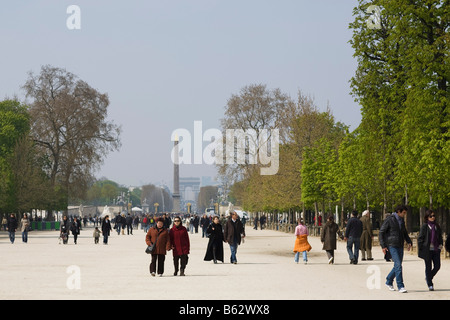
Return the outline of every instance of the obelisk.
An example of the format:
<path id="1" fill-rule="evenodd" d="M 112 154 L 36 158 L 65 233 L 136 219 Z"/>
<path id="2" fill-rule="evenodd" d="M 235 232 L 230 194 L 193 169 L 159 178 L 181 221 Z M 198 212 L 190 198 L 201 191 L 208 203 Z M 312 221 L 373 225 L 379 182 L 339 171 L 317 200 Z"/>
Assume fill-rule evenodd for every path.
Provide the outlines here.
<path id="1" fill-rule="evenodd" d="M 180 203 L 179 182 L 179 155 L 178 146 L 179 140 L 178 135 L 175 136 L 174 145 L 174 180 L 173 185 L 174 191 L 172 196 L 173 200 L 173 212 L 180 212 L 181 208 L 180 207 Z"/>

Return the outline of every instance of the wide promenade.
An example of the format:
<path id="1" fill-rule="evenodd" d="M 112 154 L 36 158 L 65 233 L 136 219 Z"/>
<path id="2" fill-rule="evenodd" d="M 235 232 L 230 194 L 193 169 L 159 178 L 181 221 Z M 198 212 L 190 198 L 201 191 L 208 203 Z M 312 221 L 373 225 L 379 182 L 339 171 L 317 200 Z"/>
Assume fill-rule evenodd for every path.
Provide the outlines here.
<path id="1" fill-rule="evenodd" d="M 245 242 L 238 249 L 236 265 L 229 263 L 230 248 L 224 243 L 225 263 L 215 264 L 203 261 L 208 238 L 202 238 L 200 233 L 190 234 L 191 251 L 185 277 L 173 276 L 172 251 L 166 257 L 164 277 L 151 277 L 149 273 L 150 256 L 145 253 L 145 234 L 142 229 L 134 230 L 134 235 L 119 235 L 113 232 L 108 245 L 95 244 L 92 235 L 93 227 L 83 228 L 76 246 L 71 235 L 68 245 L 59 244 L 58 231 L 33 231 L 29 233 L 28 243 L 22 243 L 20 232 L 16 233 L 15 244 L 10 243 L 7 232 L 0 231 L 0 299 L 84 299 L 121 300 L 125 299 L 190 300 L 264 300 L 367 299 L 371 300 L 386 299 L 413 300 L 450 299 L 450 260 L 442 260 L 441 269 L 435 278 L 435 292 L 429 292 L 424 279 L 424 262 L 416 256 L 405 251 L 404 267 L 404 280 L 408 293 L 391 292 L 384 285 L 385 277 L 392 267 L 393 262 L 385 262 L 380 247 L 374 247 L 374 261 L 361 261 L 356 265 L 350 265 L 344 242 L 338 242 L 334 265 L 329 265 L 318 237 L 308 237 L 313 249 L 308 256 L 308 264 L 295 264 L 293 255 L 294 235 L 270 230 L 254 230 L 247 224 Z"/>

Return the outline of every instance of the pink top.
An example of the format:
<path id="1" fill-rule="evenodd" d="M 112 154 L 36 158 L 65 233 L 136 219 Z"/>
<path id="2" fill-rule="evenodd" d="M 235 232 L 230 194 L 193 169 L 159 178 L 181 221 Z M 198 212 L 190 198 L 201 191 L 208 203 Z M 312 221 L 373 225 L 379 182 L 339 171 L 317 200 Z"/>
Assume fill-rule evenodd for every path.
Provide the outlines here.
<path id="1" fill-rule="evenodd" d="M 306 235 L 304 234 L 308 235 L 308 231 L 306 226 L 300 224 L 296 227 L 295 232 L 295 236 L 302 235 Z"/>

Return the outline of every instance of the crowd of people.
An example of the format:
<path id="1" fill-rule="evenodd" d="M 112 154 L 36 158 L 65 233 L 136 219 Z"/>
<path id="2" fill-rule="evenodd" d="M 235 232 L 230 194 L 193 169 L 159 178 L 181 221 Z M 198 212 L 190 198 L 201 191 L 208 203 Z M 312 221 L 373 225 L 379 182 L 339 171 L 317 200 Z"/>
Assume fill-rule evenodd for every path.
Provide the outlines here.
<path id="1" fill-rule="evenodd" d="M 85 226 L 88 221 L 94 224 L 93 238 L 96 245 L 103 234 L 103 244 L 107 245 L 109 237 L 114 230 L 119 234 L 133 235 L 133 229 L 137 229 L 140 224 L 146 235 L 145 239 L 151 259 L 149 269 L 152 276 L 163 276 L 166 251 L 173 251 L 174 275 L 184 276 L 189 257 L 190 249 L 189 234 L 198 233 L 201 227 L 202 237 L 209 238 L 204 259 L 205 261 L 224 262 L 224 254 L 223 243 L 228 243 L 230 250 L 230 263 L 237 264 L 237 249 L 245 235 L 245 225 L 236 212 L 230 212 L 230 216 L 202 216 L 186 214 L 135 215 L 120 213 L 111 220 L 109 216 L 85 219 L 64 216 L 60 228 L 60 242 L 67 244 L 71 233 L 75 245 L 82 228 L 82 220 Z M 338 237 L 345 241 L 350 264 L 358 264 L 360 250 L 362 261 L 373 260 L 372 251 L 373 234 L 369 211 L 365 210 L 359 218 L 358 211 L 353 211 L 345 227 L 345 231 L 341 231 L 334 219 L 333 215 L 329 216 L 322 229 L 320 237 L 322 248 L 327 254 L 329 264 L 334 264 L 334 253 Z M 412 247 L 412 242 L 406 229 L 404 219 L 407 213 L 407 206 L 400 205 L 384 221 L 379 230 L 379 241 L 385 260 L 394 262 L 393 268 L 386 277 L 386 285 L 391 291 L 395 290 L 393 285 L 395 280 L 399 293 L 407 292 L 403 279 L 403 271 L 402 266 L 405 243 L 408 251 Z M 442 231 L 436 219 L 434 210 L 427 210 L 418 237 L 418 256 L 425 261 L 425 279 L 429 290 L 434 291 L 433 279 L 441 267 L 440 254 L 444 246 L 450 252 L 450 236 L 444 242 Z M 299 263 L 301 254 L 305 265 L 308 261 L 308 253 L 312 248 L 308 241 L 308 229 L 303 220 L 300 219 L 294 233 L 295 238 L 294 249 L 294 262 Z M 27 244 L 31 221 L 25 213 L 19 222 L 13 213 L 7 218 L 3 217 L 2 226 L 9 234 L 10 243 L 14 243 L 16 230 L 20 229 L 22 233 L 22 241 Z"/>
<path id="2" fill-rule="evenodd" d="M 352 211 L 351 217 L 347 222 L 343 233 L 334 220 L 334 216 L 330 214 L 323 228 L 321 234 L 322 250 L 326 250 L 329 265 L 334 263 L 334 253 L 338 237 L 346 241 L 346 247 L 350 262 L 354 265 L 358 264 L 359 251 L 361 251 L 362 260 L 373 260 L 372 253 L 372 243 L 373 237 L 369 211 L 365 210 L 359 219 L 357 211 Z M 396 291 L 393 285 L 395 279 L 398 292 L 407 293 L 403 279 L 403 271 L 402 266 L 405 243 L 407 250 L 411 249 L 412 243 L 405 226 L 404 219 L 407 213 L 407 207 L 399 204 L 394 212 L 386 217 L 379 231 L 379 241 L 385 260 L 394 262 L 393 269 L 387 274 L 385 284 L 389 290 Z M 427 210 L 418 236 L 418 256 L 425 261 L 425 280 L 429 290 L 434 291 L 433 279 L 441 267 L 441 251 L 444 246 L 442 231 L 436 220 L 436 216 L 434 210 Z M 297 264 L 302 253 L 304 263 L 307 264 L 307 254 L 312 248 L 308 241 L 308 229 L 300 218 L 294 234 L 296 238 L 294 246 L 294 260 Z M 450 252 L 450 237 L 446 238 L 445 249 Z"/>

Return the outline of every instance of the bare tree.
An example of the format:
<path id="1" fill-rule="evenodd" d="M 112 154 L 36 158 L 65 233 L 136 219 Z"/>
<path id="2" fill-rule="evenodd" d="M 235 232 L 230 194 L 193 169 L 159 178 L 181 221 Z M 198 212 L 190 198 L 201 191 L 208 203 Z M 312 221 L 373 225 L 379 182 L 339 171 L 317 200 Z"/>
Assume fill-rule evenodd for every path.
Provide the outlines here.
<path id="1" fill-rule="evenodd" d="M 46 65 L 41 68 L 40 74 L 35 75 L 30 71 L 28 79 L 23 87 L 26 93 L 26 97 L 30 98 L 31 132 L 33 138 L 40 151 L 45 154 L 46 162 L 45 169 L 50 178 L 52 186 L 61 186 L 66 192 L 68 197 L 83 198 L 86 192 L 94 170 L 102 163 L 107 153 L 120 148 L 120 136 L 121 128 L 112 122 L 107 120 L 107 111 L 109 103 L 108 95 L 99 92 L 73 74 L 64 69 Z"/>

